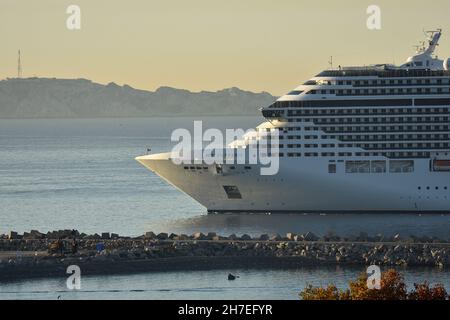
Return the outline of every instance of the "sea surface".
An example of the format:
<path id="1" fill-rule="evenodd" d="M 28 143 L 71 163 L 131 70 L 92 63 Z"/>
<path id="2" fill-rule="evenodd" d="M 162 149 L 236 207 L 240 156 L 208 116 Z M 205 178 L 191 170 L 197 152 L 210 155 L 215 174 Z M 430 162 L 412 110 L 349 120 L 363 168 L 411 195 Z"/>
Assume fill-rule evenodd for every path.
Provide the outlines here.
<path id="1" fill-rule="evenodd" d="M 30 119 L 12 120 L 0 119 L 0 234 L 11 230 L 22 232 L 36 229 L 42 232 L 60 229 L 75 229 L 87 233 L 113 232 L 129 236 L 137 236 L 147 231 L 185 233 L 213 231 L 225 235 L 246 233 L 252 235 L 311 231 L 317 234 L 333 232 L 341 236 L 359 234 L 362 230 L 373 235 L 377 234 L 426 235 L 450 239 L 450 215 L 397 215 L 393 214 L 375 215 L 232 215 L 206 215 L 206 209 L 150 172 L 133 159 L 151 149 L 151 153 L 169 151 L 174 144 L 170 138 L 173 130 L 179 128 L 193 129 L 193 120 L 203 120 L 203 128 L 240 128 L 247 130 L 264 121 L 259 117 L 208 117 L 202 118 L 78 119 Z M 291 271 L 256 271 L 234 270 L 246 276 L 232 284 L 223 280 L 223 271 L 176 273 L 165 273 L 111 277 L 90 277 L 85 279 L 84 291 L 76 293 L 64 292 L 63 296 L 69 298 L 184 298 L 224 298 L 229 297 L 296 298 L 296 292 L 305 282 L 334 280 L 343 283 L 354 276 L 355 270 L 320 269 Z M 54 292 L 61 290 L 61 279 L 49 280 L 36 280 L 12 284 L 0 284 L 0 298 L 55 298 Z M 410 281 L 423 275 L 430 281 L 436 279 L 450 285 L 450 275 L 448 271 L 432 270 L 425 271 L 407 270 Z"/>
<path id="2" fill-rule="evenodd" d="M 0 299 L 44 299 L 53 300 L 60 299 L 64 300 L 85 299 L 182 299 L 189 300 L 193 299 L 216 300 L 224 299 L 231 300 L 299 300 L 299 292 L 310 284 L 316 286 L 326 286 L 331 283 L 342 289 L 348 288 L 348 281 L 357 279 L 358 275 L 366 271 L 361 268 L 323 267 L 317 269 L 303 268 L 296 270 L 231 270 L 172 272 L 167 272 L 113 276 L 86 276 L 81 278 L 81 290 L 68 290 L 65 278 L 51 279 L 44 279 L 0 284 Z M 444 284 L 446 290 L 450 292 L 450 272 L 437 269 L 399 269 L 402 275 L 409 291 L 413 288 L 414 283 L 428 281 L 432 284 Z M 231 281 L 227 280 L 228 271 L 238 276 L 237 280 Z"/>

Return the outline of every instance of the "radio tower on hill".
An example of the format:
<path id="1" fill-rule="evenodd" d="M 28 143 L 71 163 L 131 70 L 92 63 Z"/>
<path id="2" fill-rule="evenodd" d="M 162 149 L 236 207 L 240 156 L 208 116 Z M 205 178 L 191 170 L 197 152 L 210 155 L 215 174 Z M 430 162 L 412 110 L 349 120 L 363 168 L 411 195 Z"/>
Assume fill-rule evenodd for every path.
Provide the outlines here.
<path id="1" fill-rule="evenodd" d="M 18 64 L 17 75 L 19 79 L 22 78 L 22 72 L 21 57 L 21 52 L 19 49 L 18 54 Z"/>

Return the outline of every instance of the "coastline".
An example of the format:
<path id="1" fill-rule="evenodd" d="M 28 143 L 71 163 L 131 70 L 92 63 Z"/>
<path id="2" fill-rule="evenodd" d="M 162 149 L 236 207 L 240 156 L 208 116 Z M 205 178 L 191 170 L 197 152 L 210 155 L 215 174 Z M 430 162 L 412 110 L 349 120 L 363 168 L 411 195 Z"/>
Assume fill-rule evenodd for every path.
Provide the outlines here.
<path id="1" fill-rule="evenodd" d="M 279 235 L 264 235 L 254 238 L 247 235 L 222 237 L 212 233 L 207 234 L 197 233 L 190 236 L 162 233 L 157 235 L 151 232 L 139 237 L 134 238 L 105 233 L 101 235 L 84 235 L 75 230 L 62 230 L 44 234 L 34 231 L 20 235 L 13 232 L 0 238 L 0 281 L 4 282 L 36 278 L 55 277 L 67 277 L 66 270 L 69 265 L 78 265 L 84 275 L 106 275 L 174 271 L 222 270 L 238 268 L 243 269 L 294 269 L 303 267 L 334 266 L 367 266 L 371 265 L 407 267 L 432 267 L 445 268 L 450 267 L 450 241 L 441 239 L 419 238 L 402 238 L 398 235 L 392 238 L 371 237 L 363 233 L 350 239 L 332 235 L 319 237 L 310 232 L 300 235 L 289 233 L 283 237 Z M 57 241 L 64 244 L 65 249 L 60 252 L 49 252 L 48 248 Z M 78 248 L 73 252 L 66 249 L 75 240 Z"/>

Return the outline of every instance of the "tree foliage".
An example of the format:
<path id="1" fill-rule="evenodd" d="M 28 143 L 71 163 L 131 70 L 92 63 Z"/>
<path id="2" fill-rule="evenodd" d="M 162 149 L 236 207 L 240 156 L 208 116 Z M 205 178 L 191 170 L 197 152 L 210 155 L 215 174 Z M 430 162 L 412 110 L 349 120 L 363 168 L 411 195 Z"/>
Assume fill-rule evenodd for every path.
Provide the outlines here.
<path id="1" fill-rule="evenodd" d="M 367 274 L 363 273 L 355 280 L 349 282 L 349 288 L 345 290 L 338 289 L 333 283 L 325 287 L 315 287 L 309 284 L 299 295 L 304 300 L 446 300 L 450 299 L 443 285 L 437 284 L 432 287 L 426 282 L 419 284 L 414 284 L 414 289 L 408 293 L 403 277 L 400 273 L 392 269 L 382 273 L 380 290 L 374 289 L 369 289 L 367 285 Z"/>

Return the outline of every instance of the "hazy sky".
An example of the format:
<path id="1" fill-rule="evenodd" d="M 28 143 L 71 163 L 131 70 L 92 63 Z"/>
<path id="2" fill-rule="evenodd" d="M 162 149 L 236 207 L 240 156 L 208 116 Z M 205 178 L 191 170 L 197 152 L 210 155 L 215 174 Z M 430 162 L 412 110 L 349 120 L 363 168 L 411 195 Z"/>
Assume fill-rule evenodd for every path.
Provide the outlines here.
<path id="1" fill-rule="evenodd" d="M 38 0 L 0 0 L 0 78 L 13 77 L 17 74 L 17 49 L 22 50 L 24 76 L 71 78 L 87 78 L 100 83 L 114 82 L 152 91 L 161 86 L 170 86 L 192 90 L 217 90 L 234 86 L 253 91 L 267 91 L 277 95 L 284 93 L 327 67 L 329 56 L 334 55 L 335 65 L 359 65 L 389 62 L 401 63 L 414 52 L 413 45 L 424 39 L 422 30 L 440 27 L 445 29 L 438 52 L 441 58 L 450 56 L 450 0 L 419 1 L 311 0 L 220 0 Z M 366 9 L 372 3 L 381 7 L 382 30 L 371 31 L 366 28 Z M 72 4 L 79 5 L 82 11 L 80 31 L 71 31 L 66 28 L 66 8 Z"/>

